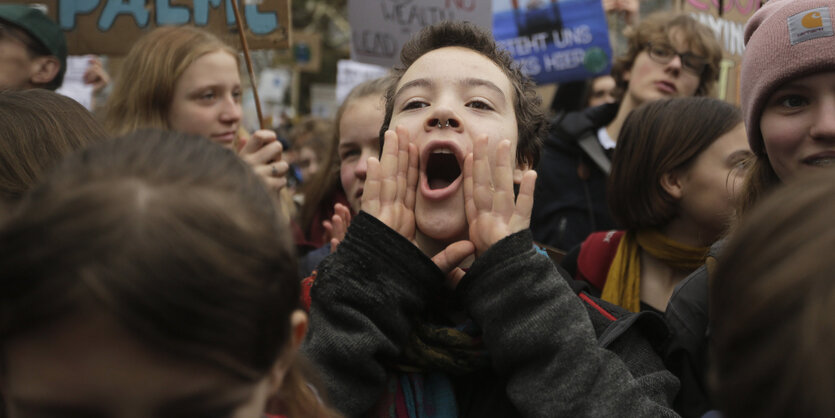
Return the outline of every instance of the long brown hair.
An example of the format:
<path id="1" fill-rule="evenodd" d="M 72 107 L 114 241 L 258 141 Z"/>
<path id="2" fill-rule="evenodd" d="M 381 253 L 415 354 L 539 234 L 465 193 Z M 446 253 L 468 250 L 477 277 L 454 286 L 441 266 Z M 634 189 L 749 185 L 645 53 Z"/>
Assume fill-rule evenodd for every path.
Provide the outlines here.
<path id="1" fill-rule="evenodd" d="M 0 155 L 0 203 L 12 203 L 18 201 L 40 178 L 66 155 L 88 144 L 104 139 L 106 135 L 102 127 L 84 107 L 72 99 L 44 89 L 32 89 L 19 91 L 0 91 Z"/>
<path id="2" fill-rule="evenodd" d="M 686 170 L 697 158 L 704 151 L 720 137 L 743 123 L 740 110 L 727 102 L 707 97 L 687 97 L 654 101 L 643 105 L 630 113 L 620 131 L 612 163 L 612 169 L 607 184 L 607 194 L 612 215 L 621 226 L 628 229 L 664 226 L 678 214 L 677 201 L 667 193 L 661 185 L 661 179 L 664 174 L 676 170 Z"/>
<path id="3" fill-rule="evenodd" d="M 188 26 L 165 26 L 153 30 L 138 40 L 133 46 L 124 60 L 108 101 L 105 126 L 110 134 L 121 135 L 143 128 L 169 129 L 168 115 L 176 84 L 183 73 L 192 63 L 205 54 L 218 51 L 225 51 L 238 60 L 236 51 L 214 35 L 202 29 Z"/>
<path id="4" fill-rule="evenodd" d="M 290 317 L 299 305 L 300 284 L 296 278 L 296 260 L 286 223 L 281 221 L 269 192 L 248 165 L 229 150 L 202 138 L 173 132 L 140 131 L 124 137 L 99 143 L 67 159 L 45 182 L 32 190 L 0 233 L 0 347 L 24 332 L 32 332 L 70 313 L 95 306 L 111 315 L 125 328 L 161 351 L 204 361 L 246 381 L 256 382 L 264 378 L 287 350 L 291 331 Z M 279 396 L 287 400 L 288 411 L 325 411 L 311 389 L 291 366 Z M 301 412 L 294 416 L 312 416 Z"/>
<path id="5" fill-rule="evenodd" d="M 835 417 L 835 358 L 831 355 L 835 340 L 835 287 L 834 273 L 835 226 L 832 216 L 835 205 L 835 170 L 823 170 L 812 175 L 789 182 L 761 201 L 737 228 L 724 248 L 710 287 L 711 347 L 711 369 L 708 376 L 714 399 L 723 415 L 729 418 L 750 417 Z"/>

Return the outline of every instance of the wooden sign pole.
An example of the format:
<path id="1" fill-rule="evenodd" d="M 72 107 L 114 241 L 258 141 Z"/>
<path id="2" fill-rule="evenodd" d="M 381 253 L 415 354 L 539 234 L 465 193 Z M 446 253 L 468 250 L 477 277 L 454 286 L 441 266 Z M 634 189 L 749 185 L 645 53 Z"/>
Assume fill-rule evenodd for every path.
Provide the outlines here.
<path id="1" fill-rule="evenodd" d="M 255 100 L 256 110 L 260 128 L 263 129 L 267 129 L 263 116 L 254 73 L 252 62 L 250 57 L 249 50 L 238 6 L 238 0 L 232 0 L 233 7 L 236 23 L 244 54 L 246 64 L 248 71 Z"/>

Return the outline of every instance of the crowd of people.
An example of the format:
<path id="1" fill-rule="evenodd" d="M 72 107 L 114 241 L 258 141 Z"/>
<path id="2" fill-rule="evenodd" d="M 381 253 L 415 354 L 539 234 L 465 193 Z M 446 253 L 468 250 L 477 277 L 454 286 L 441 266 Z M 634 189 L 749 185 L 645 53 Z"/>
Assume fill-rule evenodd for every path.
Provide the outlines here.
<path id="1" fill-rule="evenodd" d="M 289 129 L 248 131 L 242 126 L 240 55 L 210 32 L 187 26 L 156 28 L 134 43 L 114 81 L 102 119 L 54 90 L 60 86 L 68 55 L 62 31 L 39 10 L 23 5 L 0 5 L 0 417 L 440 417 L 683 416 L 744 417 L 835 416 L 835 361 L 828 351 L 835 342 L 833 261 L 835 184 L 835 5 L 830 0 L 769 0 L 746 23 L 739 107 L 711 97 L 723 51 L 712 30 L 686 14 L 657 13 L 636 21 L 610 74 L 560 88 L 548 112 L 531 81 L 485 30 L 466 22 L 446 21 L 425 27 L 402 46 L 399 63 L 384 77 L 359 84 L 343 99 L 334 119 L 304 118 Z"/>

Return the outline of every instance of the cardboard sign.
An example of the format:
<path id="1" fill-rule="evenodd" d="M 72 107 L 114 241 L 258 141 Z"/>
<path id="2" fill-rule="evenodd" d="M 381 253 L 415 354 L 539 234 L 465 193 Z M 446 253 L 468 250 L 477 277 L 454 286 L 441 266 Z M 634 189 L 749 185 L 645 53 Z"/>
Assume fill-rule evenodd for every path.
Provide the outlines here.
<path id="1" fill-rule="evenodd" d="M 399 62 L 399 54 L 403 44 L 415 33 L 424 27 L 446 20 L 469 21 L 486 29 L 490 30 L 492 19 L 491 2 L 483 0 L 349 0 L 348 5 L 349 21 L 352 29 L 351 60 L 387 67 L 392 67 Z"/>
<path id="2" fill-rule="evenodd" d="M 548 2 L 537 0 L 494 0 L 493 34 L 497 42 L 509 51 L 524 73 L 540 84 L 580 80 L 610 73 L 612 57 L 607 24 L 600 0 L 552 0 Z"/>
<path id="3" fill-rule="evenodd" d="M 316 73 L 320 71 L 321 67 L 321 43 L 321 35 L 316 33 L 309 33 L 293 31 L 293 58 L 295 65 L 300 71 Z"/>
<path id="4" fill-rule="evenodd" d="M 721 18 L 719 14 L 718 0 L 682 0 L 681 5 L 681 11 L 689 13 L 693 17 L 713 30 L 723 49 L 723 60 L 721 61 L 719 79 L 714 93 L 717 98 L 736 104 L 740 103 L 739 91 L 740 67 L 744 50 L 744 26 L 747 21 L 761 6 L 762 0 L 725 0 Z"/>
<path id="5" fill-rule="evenodd" d="M 23 3 L 46 5 L 47 14 L 61 26 L 66 36 L 70 55 L 96 54 L 124 55 L 140 36 L 158 26 L 173 25 L 194 25 L 214 33 L 231 45 L 240 47 L 231 0 L 0 0 L 3 3 Z M 288 48 L 290 21 L 290 0 L 238 0 L 250 49 Z"/>

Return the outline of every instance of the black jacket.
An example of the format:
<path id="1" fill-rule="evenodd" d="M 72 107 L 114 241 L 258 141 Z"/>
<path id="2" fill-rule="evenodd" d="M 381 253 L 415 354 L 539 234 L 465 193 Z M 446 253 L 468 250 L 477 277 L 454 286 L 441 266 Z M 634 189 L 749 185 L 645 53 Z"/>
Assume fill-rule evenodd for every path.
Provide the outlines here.
<path id="1" fill-rule="evenodd" d="M 708 288 L 710 271 L 708 267 L 712 261 L 716 260 L 724 242 L 720 240 L 712 245 L 708 254 L 707 264 L 700 267 L 683 280 L 675 289 L 668 304 L 664 317 L 672 334 L 665 351 L 665 362 L 670 370 L 680 378 L 682 386 L 675 402 L 675 408 L 683 417 L 700 417 L 713 407 L 709 397 L 706 379 L 706 374 L 708 367 L 707 354 L 709 335 L 709 323 Z"/>
<path id="2" fill-rule="evenodd" d="M 498 242 L 475 261 L 451 297 L 481 329 L 481 339 L 491 361 L 484 369 L 452 378 L 459 416 L 547 417 L 600 416 L 661 417 L 675 415 L 669 406 L 679 387 L 644 334 L 654 334 L 655 325 L 663 322 L 646 315 L 617 317 L 585 305 L 547 257 L 534 249 L 529 231 L 518 232 Z M 431 316 L 438 296 L 446 291 L 444 274 L 414 244 L 363 211 L 355 218 L 337 252 L 324 260 L 311 290 L 310 330 L 301 350 L 320 368 L 332 405 L 350 417 L 365 415 L 377 402 L 384 391 L 388 375 L 401 356 L 417 318 Z"/>
<path id="3" fill-rule="evenodd" d="M 596 135 L 600 128 L 609 124 L 616 116 L 620 104 L 608 104 L 568 114 L 552 122 L 539 165 L 531 223 L 534 240 L 567 251 L 579 244 L 592 232 L 617 228 L 609 212 L 606 197 L 606 187 L 607 175 L 580 146 L 579 141 L 589 135 L 594 137 L 589 146 L 596 147 L 603 152 Z"/>

